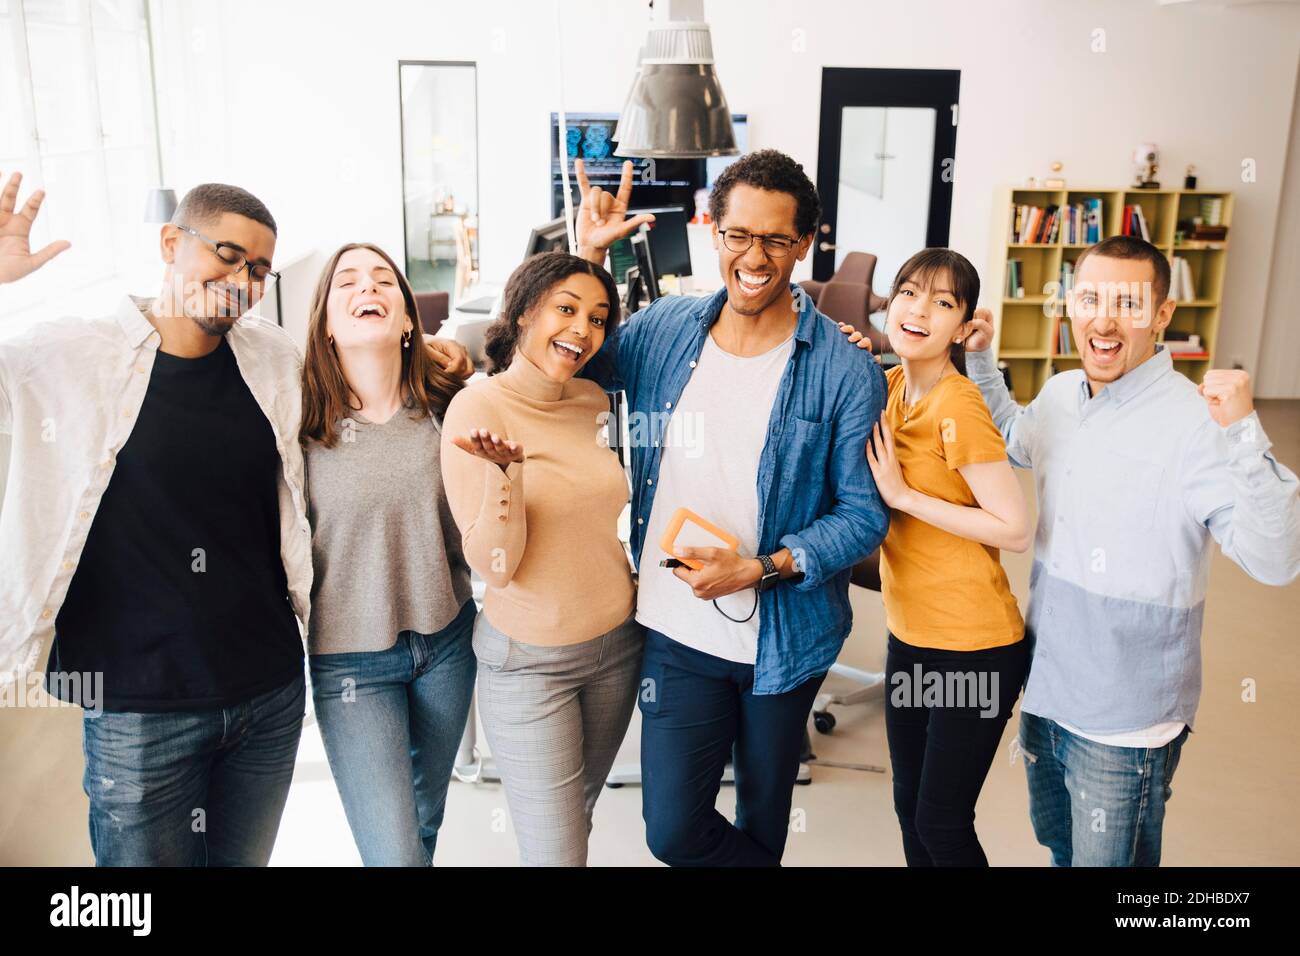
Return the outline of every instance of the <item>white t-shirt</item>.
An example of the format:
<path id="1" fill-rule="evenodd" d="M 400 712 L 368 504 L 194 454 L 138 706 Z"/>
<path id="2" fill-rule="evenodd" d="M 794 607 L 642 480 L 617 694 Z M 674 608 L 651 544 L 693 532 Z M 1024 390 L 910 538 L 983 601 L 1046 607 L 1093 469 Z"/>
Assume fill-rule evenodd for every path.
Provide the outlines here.
<path id="1" fill-rule="evenodd" d="M 734 662 L 753 664 L 756 660 L 759 620 L 752 587 L 718 599 L 716 605 L 737 621 L 728 620 L 710 601 L 696 598 L 687 584 L 658 563 L 667 556 L 659 546 L 665 529 L 676 510 L 684 506 L 738 539 L 741 556 L 756 557 L 758 544 L 758 468 L 779 383 L 793 350 L 793 336 L 764 354 L 744 358 L 723 351 L 709 335 L 693 373 L 671 415 L 662 450 L 656 491 L 641 557 L 636 618 L 639 622 L 688 647 Z"/>

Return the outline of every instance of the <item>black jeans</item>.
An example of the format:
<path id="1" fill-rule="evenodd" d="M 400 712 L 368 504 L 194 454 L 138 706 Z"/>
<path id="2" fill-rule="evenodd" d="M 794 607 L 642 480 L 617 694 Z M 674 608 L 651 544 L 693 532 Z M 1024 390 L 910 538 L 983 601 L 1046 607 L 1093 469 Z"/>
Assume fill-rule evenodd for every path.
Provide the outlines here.
<path id="1" fill-rule="evenodd" d="M 909 645 L 889 634 L 886 670 L 886 728 L 894 779 L 894 802 L 902 833 L 906 861 L 909 866 L 988 866 L 976 834 L 974 824 L 976 802 L 1025 677 L 1029 658 L 1028 641 L 977 651 L 940 650 Z"/>
<path id="2" fill-rule="evenodd" d="M 774 866 L 780 864 L 789 828 L 792 800 L 809 712 L 825 674 L 814 677 L 783 694 L 755 695 L 752 690 L 755 665 L 736 663 L 684 646 L 655 631 L 647 629 L 639 701 L 642 718 L 643 811 L 649 849 L 658 860 L 672 866 Z M 715 807 L 727 760 L 733 761 L 736 796 L 736 821 L 732 824 Z"/>

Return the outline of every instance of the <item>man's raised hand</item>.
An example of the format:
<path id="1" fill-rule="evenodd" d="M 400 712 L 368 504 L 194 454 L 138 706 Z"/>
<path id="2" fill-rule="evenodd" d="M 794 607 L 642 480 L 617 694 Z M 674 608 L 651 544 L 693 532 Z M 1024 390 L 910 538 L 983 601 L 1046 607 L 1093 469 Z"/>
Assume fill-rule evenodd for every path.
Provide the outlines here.
<path id="1" fill-rule="evenodd" d="M 15 212 L 22 175 L 14 172 L 0 194 L 0 284 L 17 281 L 38 269 L 71 245 L 63 240 L 52 242 L 34 254 L 30 247 L 31 230 L 45 195 L 43 190 L 34 191 L 19 211 Z"/>
<path id="2" fill-rule="evenodd" d="M 633 164 L 629 161 L 624 162 L 617 194 L 611 194 L 598 186 L 592 187 L 587 177 L 583 160 L 575 159 L 574 168 L 580 191 L 581 201 L 577 215 L 576 238 L 579 256 L 603 266 L 609 248 L 618 240 L 629 235 L 645 223 L 654 222 L 653 214 L 642 214 L 626 219 L 633 183 Z"/>

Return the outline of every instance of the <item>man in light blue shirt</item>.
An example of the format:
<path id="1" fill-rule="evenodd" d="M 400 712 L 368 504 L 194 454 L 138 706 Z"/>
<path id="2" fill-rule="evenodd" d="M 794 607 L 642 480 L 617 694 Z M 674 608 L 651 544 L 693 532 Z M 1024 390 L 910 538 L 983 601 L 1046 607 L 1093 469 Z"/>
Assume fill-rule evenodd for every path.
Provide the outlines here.
<path id="1" fill-rule="evenodd" d="M 1156 342 L 1173 317 L 1168 260 L 1155 246 L 1133 237 L 1112 237 L 1080 254 L 1067 304 L 1082 369 L 1054 375 L 1026 408 L 1012 401 L 990 350 L 992 326 L 980 316 L 968 341 L 968 373 L 981 389 L 1014 464 L 1035 470 L 1039 511 L 1027 630 L 1036 643 L 1022 707 L 1020 743 L 1026 762 L 1032 822 L 1039 842 L 1051 849 L 1053 865 L 1153 866 L 1159 863 L 1164 812 L 1179 754 L 1193 723 L 1201 689 L 1200 639 L 1212 540 L 1250 575 L 1265 584 L 1285 585 L 1300 575 L 1300 482 L 1274 458 L 1251 399 L 1249 376 L 1240 370 L 1208 370 L 1200 387 L 1175 371 L 1170 352 Z"/>

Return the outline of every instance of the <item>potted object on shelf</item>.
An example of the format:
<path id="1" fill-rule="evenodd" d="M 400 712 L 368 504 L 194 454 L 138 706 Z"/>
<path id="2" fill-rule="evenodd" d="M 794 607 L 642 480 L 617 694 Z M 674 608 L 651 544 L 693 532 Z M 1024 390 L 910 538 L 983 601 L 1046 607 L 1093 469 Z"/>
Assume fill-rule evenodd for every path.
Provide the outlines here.
<path id="1" fill-rule="evenodd" d="M 1158 146 L 1153 143 L 1140 143 L 1135 149 L 1133 155 L 1133 161 L 1137 167 L 1135 187 L 1139 189 L 1160 189 L 1160 183 L 1154 179 L 1158 169 Z"/>

